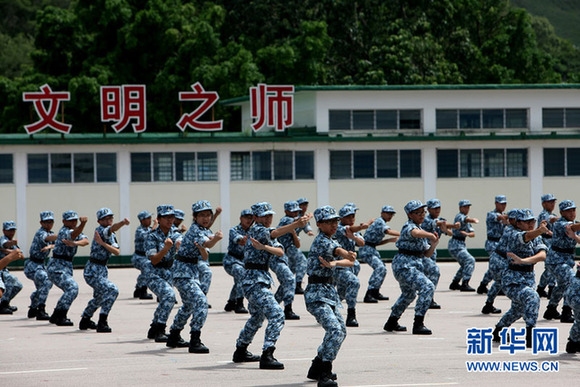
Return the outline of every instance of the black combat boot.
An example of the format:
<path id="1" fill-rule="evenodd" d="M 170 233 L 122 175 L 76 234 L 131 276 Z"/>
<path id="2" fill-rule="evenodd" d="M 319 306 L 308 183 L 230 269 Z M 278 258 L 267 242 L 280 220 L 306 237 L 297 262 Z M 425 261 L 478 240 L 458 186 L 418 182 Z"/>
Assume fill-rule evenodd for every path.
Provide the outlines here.
<path id="1" fill-rule="evenodd" d="M 157 337 L 158 328 L 158 324 L 156 323 L 151 323 L 150 325 L 150 329 L 148 330 L 147 337 L 149 339 L 155 339 L 156 335 Z"/>
<path id="2" fill-rule="evenodd" d="M 30 306 L 29 309 L 27 316 L 29 318 L 35 318 L 37 316 L 38 312 L 38 308 Z"/>
<path id="3" fill-rule="evenodd" d="M 133 298 L 140 298 L 141 294 L 141 288 L 139 287 L 135 287 L 134 293 L 133 294 Z"/>
<path id="4" fill-rule="evenodd" d="M 412 334 L 425 335 L 431 335 L 433 332 L 424 326 L 424 316 L 421 316 L 415 315 Z"/>
<path id="5" fill-rule="evenodd" d="M 389 300 L 389 297 L 385 296 L 382 295 L 379 291 L 379 289 L 372 289 L 371 292 L 372 297 L 379 301 L 384 301 Z"/>
<path id="6" fill-rule="evenodd" d="M 385 331 L 390 332 L 403 332 L 407 331 L 407 327 L 399 325 L 398 322 L 399 318 L 395 317 L 391 315 L 385 324 L 383 328 Z"/>
<path id="7" fill-rule="evenodd" d="M 486 285 L 482 282 L 481 282 L 477 289 L 477 293 L 480 294 L 487 294 L 488 290 Z"/>
<path id="8" fill-rule="evenodd" d="M 430 304 L 429 309 L 441 309 L 441 305 L 437 304 L 434 299 L 433 299 Z"/>
<path id="9" fill-rule="evenodd" d="M 55 310 L 51 317 L 49 321 L 54 324 L 58 326 L 72 326 L 74 325 L 72 321 L 71 320 L 67 318 L 67 314 L 68 310 L 60 309 L 55 309 Z"/>
<path id="10" fill-rule="evenodd" d="M 154 338 L 155 342 L 160 343 L 166 343 L 168 339 L 168 337 L 165 331 L 166 325 L 164 324 L 158 323 L 158 329 L 155 337 Z"/>
<path id="11" fill-rule="evenodd" d="M 188 342 L 184 340 L 183 339 L 180 334 L 181 333 L 181 329 L 171 329 L 166 344 L 167 347 L 172 348 L 182 348 L 189 347 L 189 342 Z"/>
<path id="12" fill-rule="evenodd" d="M 500 334 L 504 327 L 501 327 L 496 325 L 493 332 L 493 337 L 492 341 L 498 343 L 502 342 L 501 341 L 501 337 Z M 510 339 L 510 337 L 508 333 L 506 336 L 506 343 L 509 343 Z"/>
<path id="13" fill-rule="evenodd" d="M 228 300 L 224 308 L 224 311 L 229 312 L 234 310 L 236 306 L 236 301 L 234 300 Z"/>
<path id="14" fill-rule="evenodd" d="M 566 352 L 569 353 L 573 354 L 578 352 L 579 350 L 580 352 L 580 342 L 574 341 L 569 338 L 566 346 Z"/>
<path id="15" fill-rule="evenodd" d="M 50 323 L 55 324 L 60 318 L 61 310 L 55 308 L 55 309 L 52 314 L 49 320 Z"/>
<path id="16" fill-rule="evenodd" d="M 449 285 L 449 289 L 452 290 L 459 290 L 461 287 L 459 281 L 460 280 L 453 280 L 451 284 Z"/>
<path id="17" fill-rule="evenodd" d="M 372 296 L 372 290 L 370 289 L 368 289 L 364 297 L 363 303 L 378 303 L 378 300 Z"/>
<path id="18" fill-rule="evenodd" d="M 10 308 L 9 303 L 8 301 L 3 301 L 1 302 L 0 303 L 0 315 L 9 315 L 13 314 L 13 310 Z"/>
<path id="19" fill-rule="evenodd" d="M 273 347 L 266 348 L 263 352 L 260 358 L 260 362 L 259 369 L 284 369 L 284 364 L 276 360 L 273 356 L 274 350 L 275 352 L 275 347 L 271 346 Z"/>
<path id="20" fill-rule="evenodd" d="M 348 308 L 347 311 L 346 327 L 358 327 L 359 325 L 358 321 L 356 319 L 356 312 L 355 308 Z"/>
<path id="21" fill-rule="evenodd" d="M 200 338 L 201 332 L 199 331 L 191 331 L 191 335 L 189 345 L 189 353 L 196 353 L 205 354 L 209 353 L 209 349 L 201 342 Z"/>
<path id="22" fill-rule="evenodd" d="M 151 300 L 153 299 L 153 295 L 147 292 L 147 288 L 148 287 L 144 286 L 140 288 L 140 292 L 139 299 L 146 300 Z"/>
<path id="23" fill-rule="evenodd" d="M 562 308 L 562 314 L 561 312 L 560 322 L 563 323 L 574 323 L 574 319 L 572 313 L 571 307 L 566 305 L 565 304 Z"/>
<path id="24" fill-rule="evenodd" d="M 296 282 L 295 294 L 301 295 L 299 294 L 304 294 L 304 291 L 302 287 L 302 282 Z"/>
<path id="25" fill-rule="evenodd" d="M 323 365 L 322 359 L 318 356 L 316 356 L 312 361 L 311 367 L 310 367 L 308 371 L 307 378 L 311 379 L 312 380 L 319 380 L 321 376 L 322 370 L 322 363 Z M 331 373 L 330 378 L 335 381 L 337 377 L 335 373 Z"/>
<path id="26" fill-rule="evenodd" d="M 319 380 L 318 378 L 318 382 L 317 386 L 320 387 L 335 387 L 339 385 L 332 378 L 332 363 L 330 362 L 325 362 L 323 361 L 321 365 L 321 372 Z"/>
<path id="27" fill-rule="evenodd" d="M 82 317 L 80 322 L 79 325 L 79 329 L 82 330 L 93 329 L 97 329 L 97 324 L 88 317 Z"/>
<path id="28" fill-rule="evenodd" d="M 50 318 L 45 309 L 45 304 L 40 304 L 38 307 L 36 318 L 36 320 L 43 321 L 48 321 Z"/>
<path id="29" fill-rule="evenodd" d="M 528 348 L 532 348 L 532 340 L 533 326 L 526 326 L 526 347 Z"/>
<path id="30" fill-rule="evenodd" d="M 233 355 L 233 362 L 235 363 L 250 362 L 255 362 L 260 361 L 260 356 L 256 355 L 254 355 L 250 352 L 247 349 L 248 345 L 243 345 L 241 346 L 237 346 L 235 351 Z"/>
<path id="31" fill-rule="evenodd" d="M 484 314 L 497 314 L 501 313 L 501 309 L 495 308 L 491 302 L 486 302 L 481 312 Z"/>
<path id="32" fill-rule="evenodd" d="M 248 312 L 248 311 L 244 306 L 243 301 L 243 297 L 241 297 L 236 299 L 236 303 L 234 311 L 237 314 L 247 314 Z"/>
<path id="33" fill-rule="evenodd" d="M 463 281 L 459 289 L 462 292 L 474 292 L 475 290 L 475 289 L 469 286 L 469 280 L 463 280 Z"/>
<path id="34" fill-rule="evenodd" d="M 284 312 L 285 320 L 300 320 L 300 316 L 294 313 L 292 309 L 292 304 L 287 304 L 285 307 Z"/>
<path id="35" fill-rule="evenodd" d="M 96 332 L 103 333 L 108 333 L 112 332 L 112 330 L 108 324 L 108 314 L 103 314 L 102 312 L 99 316 L 99 318 L 96 329 Z"/>
<path id="36" fill-rule="evenodd" d="M 561 317 L 560 313 L 557 310 L 557 306 L 548 304 L 547 307 L 547 308 L 543 316 L 543 318 L 548 320 L 555 319 L 560 319 Z"/>
<path id="37" fill-rule="evenodd" d="M 548 294 L 545 289 L 545 287 L 540 287 L 538 284 L 536 291 L 541 298 L 549 298 Z"/>

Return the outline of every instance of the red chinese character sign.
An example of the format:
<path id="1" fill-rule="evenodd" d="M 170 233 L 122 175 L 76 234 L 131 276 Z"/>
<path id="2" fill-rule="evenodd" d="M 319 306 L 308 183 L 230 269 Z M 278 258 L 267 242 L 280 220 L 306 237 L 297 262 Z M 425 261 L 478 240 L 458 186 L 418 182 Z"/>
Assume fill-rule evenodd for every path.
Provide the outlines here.
<path id="1" fill-rule="evenodd" d="M 258 84 L 258 86 L 250 88 L 251 117 L 254 121 L 251 126 L 254 131 L 258 131 L 266 126 L 275 128 L 276 131 L 283 131 L 288 127 L 293 126 L 293 112 L 294 86 L 284 85 L 274 85 Z"/>
<path id="2" fill-rule="evenodd" d="M 146 104 L 145 100 L 146 90 L 145 85 L 124 85 L 122 86 L 102 86 L 100 95 L 101 103 L 101 122 L 115 121 L 112 127 L 117 134 L 126 128 L 131 120 L 137 121 L 132 123 L 133 130 L 137 133 L 146 131 Z"/>
<path id="3" fill-rule="evenodd" d="M 48 84 L 45 84 L 40 87 L 41 92 L 27 92 L 23 93 L 23 101 L 28 102 L 32 102 L 37 114 L 40 118 L 40 120 L 32 124 L 23 126 L 28 134 L 33 134 L 41 131 L 47 128 L 51 128 L 62 133 L 69 133 L 71 129 L 72 125 L 57 121 L 56 116 L 58 112 L 61 101 L 70 101 L 70 92 L 53 92 Z"/>
<path id="4" fill-rule="evenodd" d="M 178 123 L 176 124 L 181 131 L 185 131 L 186 127 L 201 131 L 219 131 L 223 129 L 223 120 L 204 122 L 199 121 L 199 118 L 211 109 L 215 103 L 219 100 L 218 92 L 206 92 L 203 87 L 198 81 L 190 87 L 195 91 L 191 92 L 179 92 L 179 101 L 203 101 L 192 113 L 182 115 Z"/>

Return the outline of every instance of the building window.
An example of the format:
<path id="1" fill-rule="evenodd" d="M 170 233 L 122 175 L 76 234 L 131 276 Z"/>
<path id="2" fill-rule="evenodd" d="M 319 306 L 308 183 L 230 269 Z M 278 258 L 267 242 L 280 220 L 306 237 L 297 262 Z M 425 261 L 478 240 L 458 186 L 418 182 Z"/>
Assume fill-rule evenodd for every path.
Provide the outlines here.
<path id="1" fill-rule="evenodd" d="M 13 154 L 0 154 L 0 184 L 8 184 L 13 183 Z"/>
<path id="2" fill-rule="evenodd" d="M 524 177 L 528 175 L 527 149 L 465 149 L 459 150 L 439 149 L 437 152 L 437 173 L 439 178 L 499 177 Z"/>
<path id="3" fill-rule="evenodd" d="M 580 127 L 580 108 L 543 108 L 542 111 L 542 119 L 544 128 L 576 128 Z"/>
<path id="4" fill-rule="evenodd" d="M 408 110 L 329 110 L 329 130 L 391 130 L 422 129 L 421 120 L 421 110 L 410 109 Z"/>
<path id="5" fill-rule="evenodd" d="M 521 129 L 528 128 L 528 116 L 527 109 L 436 109 L 436 129 L 495 129 L 514 128 Z"/>
<path id="6" fill-rule="evenodd" d="M 74 183 L 117 182 L 117 162 L 115 153 L 56 153 L 54 154 L 28 154 L 28 183 Z"/>
<path id="7" fill-rule="evenodd" d="M 544 148 L 543 152 L 544 154 L 544 176 L 580 176 L 580 148 Z"/>
<path id="8" fill-rule="evenodd" d="M 262 180 L 283 180 L 314 179 L 314 151 L 256 151 L 254 152 L 232 152 L 230 158 L 231 181 L 237 181 Z"/>
<path id="9" fill-rule="evenodd" d="M 376 150 L 344 151 L 340 151 L 330 151 L 330 179 L 337 179 L 388 178 L 410 178 L 421 177 L 421 150 Z"/>
<path id="10" fill-rule="evenodd" d="M 217 181 L 217 152 L 155 152 L 151 153 L 147 152 L 140 152 L 138 153 L 131 153 L 131 178 L 132 182 L 151 182 L 194 181 Z"/>

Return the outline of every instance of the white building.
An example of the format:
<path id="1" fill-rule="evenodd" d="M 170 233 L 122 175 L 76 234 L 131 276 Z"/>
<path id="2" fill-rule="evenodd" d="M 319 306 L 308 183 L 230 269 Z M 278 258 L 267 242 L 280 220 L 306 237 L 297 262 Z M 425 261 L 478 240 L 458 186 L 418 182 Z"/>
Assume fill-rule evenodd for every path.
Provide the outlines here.
<path id="1" fill-rule="evenodd" d="M 95 211 L 104 206 L 112 208 L 117 220 L 127 216 L 133 223 L 119 232 L 122 261 L 132 254 L 136 214 L 145 209 L 154 213 L 158 204 L 169 203 L 189 214 L 193 201 L 205 199 L 225 210 L 213 228 L 225 231 L 237 223 L 240 211 L 259 201 L 270 201 L 277 212 L 274 223 L 283 215 L 283 202 L 307 196 L 312 212 L 317 206 L 329 204 L 339 208 L 346 202 L 355 202 L 360 209 L 356 219 L 363 221 L 378 216 L 382 205 L 391 204 L 398 212 L 390 226 L 399 230 L 406 219 L 402 206 L 411 199 L 426 200 L 437 196 L 442 202 L 442 216 L 453 220 L 459 199 L 469 199 L 473 204 L 470 215 L 480 219 L 475 238 L 467 242 L 477 255 L 484 256 L 485 214 L 494 208 L 494 195 L 506 194 L 509 207 L 532 208 L 537 216 L 541 208 L 540 195 L 550 192 L 558 198 L 576 200 L 580 179 L 580 84 L 570 85 L 371 86 L 297 87 L 294 97 L 294 126 L 281 133 L 262 131 L 252 134 L 249 97 L 223 101 L 227 105 L 240 105 L 242 112 L 242 127 L 240 132 L 182 133 L 171 127 L 167 133 L 74 134 L 64 135 L 46 132 L 35 135 L 0 135 L 0 196 L 2 200 L 1 220 L 17 221 L 19 245 L 27 252 L 39 220 L 39 212 L 52 209 L 58 219 L 63 211 L 72 209 L 90 218 L 85 233 L 91 237 L 96 223 Z M 308 250 L 311 238 L 304 236 L 302 250 Z M 88 248 L 79 249 L 79 256 L 88 255 Z M 444 238 L 439 248 L 445 250 L 448 238 Z M 220 247 L 223 253 L 227 248 L 227 237 Z M 393 244 L 384 249 L 394 251 Z M 55 230 L 61 226 L 57 219 Z"/>

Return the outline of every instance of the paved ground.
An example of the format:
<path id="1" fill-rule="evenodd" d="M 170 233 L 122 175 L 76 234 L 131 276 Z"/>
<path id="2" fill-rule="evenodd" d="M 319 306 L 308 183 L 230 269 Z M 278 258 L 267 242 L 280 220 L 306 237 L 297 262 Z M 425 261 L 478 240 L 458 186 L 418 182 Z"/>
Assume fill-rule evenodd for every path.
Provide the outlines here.
<path id="1" fill-rule="evenodd" d="M 11 316 L 0 316 L 0 386 L 62 386 L 97 385 L 120 386 L 136 385 L 245 386 L 316 386 L 304 377 L 323 335 L 323 330 L 306 311 L 302 296 L 297 296 L 295 311 L 303 317 L 300 321 L 289 321 L 283 331 L 275 355 L 287 368 L 282 371 L 259 370 L 257 363 L 238 365 L 231 362 L 236 338 L 247 317 L 222 311 L 233 280 L 219 267 L 213 267 L 214 277 L 209 299 L 212 306 L 201 338 L 211 351 L 209 355 L 189 354 L 186 349 L 170 349 L 145 338 L 156 302 L 131 299 L 136 273 L 135 269 L 111 269 L 110 278 L 120 287 L 120 294 L 109 320 L 113 333 L 102 334 L 77 330 L 80 315 L 90 296 L 90 288 L 85 284 L 80 269 L 74 272 L 80 287 L 80 293 L 69 314 L 75 323 L 75 327 L 60 327 L 26 318 L 28 297 L 34 286 L 20 271 L 14 272 L 26 286 L 13 302 L 20 310 Z M 348 336 L 333 366 L 341 386 L 403 386 L 450 385 L 488 386 L 494 384 L 509 384 L 513 386 L 568 385 L 580 375 L 580 355 L 569 355 L 564 350 L 570 325 L 540 319 L 538 327 L 559 327 L 559 351 L 555 356 L 544 353 L 533 355 L 530 350 L 510 355 L 494 346 L 492 355 L 466 355 L 466 329 L 492 327 L 499 319 L 498 315 L 485 316 L 479 313 L 484 303 L 484 296 L 448 291 L 447 287 L 457 267 L 456 263 L 441 263 L 442 279 L 435 298 L 444 308 L 427 313 L 426 325 L 435 332 L 432 336 L 415 336 L 410 333 L 388 333 L 382 330 L 394 300 L 400 293 L 390 269 L 382 291 L 392 299 L 378 304 L 360 304 L 357 309 L 360 328 L 348 328 Z M 551 362 L 559 367 L 558 372 L 467 372 L 466 360 L 504 362 Z M 477 262 L 473 285 L 479 284 L 487 264 Z M 51 311 L 62 291 L 54 287 L 47 302 Z M 263 328 L 249 350 L 259 354 L 263 340 Z M 413 310 L 408 310 L 399 321 L 411 329 Z M 361 281 L 365 290 L 370 268 L 364 264 L 361 273 Z M 495 304 L 505 311 L 510 306 L 507 297 L 501 297 Z M 546 300 L 542 299 L 541 314 L 545 308 Z M 523 327 L 523 321 L 518 321 L 514 326 Z"/>

